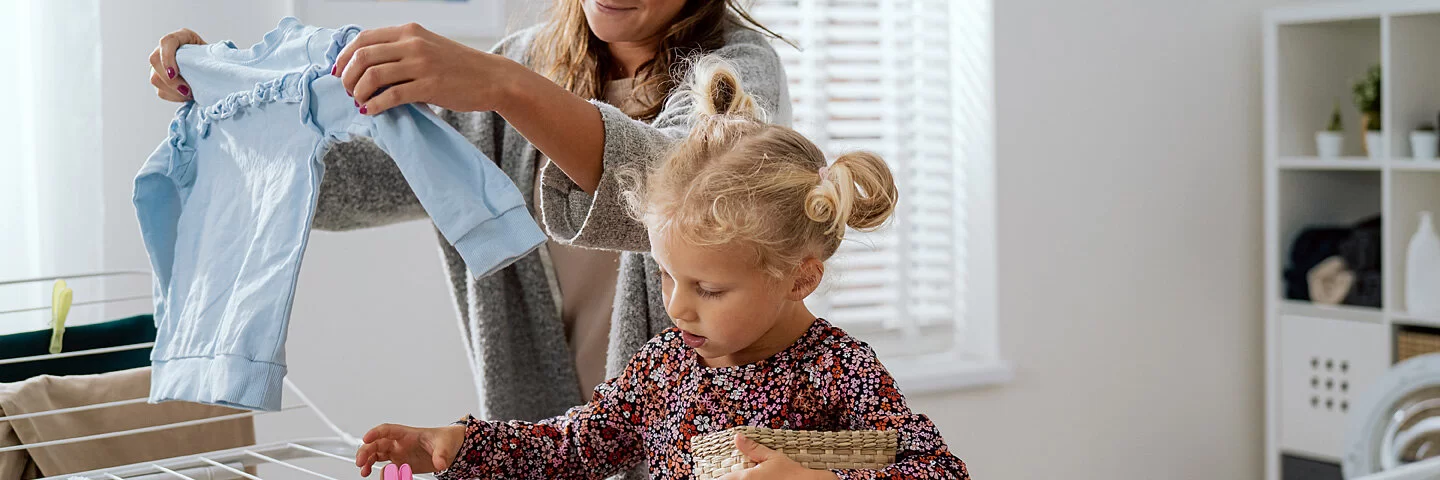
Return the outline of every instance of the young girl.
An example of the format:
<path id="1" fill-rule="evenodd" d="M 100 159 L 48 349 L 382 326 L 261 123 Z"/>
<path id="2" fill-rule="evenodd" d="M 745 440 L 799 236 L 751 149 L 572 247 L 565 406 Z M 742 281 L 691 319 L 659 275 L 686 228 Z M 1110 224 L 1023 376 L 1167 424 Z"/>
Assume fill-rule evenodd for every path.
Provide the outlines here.
<path id="1" fill-rule="evenodd" d="M 736 445 L 759 465 L 726 477 L 786 479 L 931 478 L 968 479 L 966 468 L 948 449 L 929 418 L 911 412 L 889 374 L 866 344 L 810 313 L 802 301 L 821 283 L 825 260 L 834 254 L 847 227 L 872 230 L 893 213 L 897 192 L 889 169 L 880 157 L 864 152 L 841 155 L 831 167 L 815 145 L 790 128 L 763 123 L 753 98 L 739 89 L 739 79 L 724 62 L 709 56 L 695 65 L 691 98 L 703 113 L 669 158 L 624 193 L 633 213 L 648 229 L 652 253 L 661 270 L 665 308 L 676 326 L 648 342 L 619 376 L 599 385 L 591 402 L 541 422 L 488 422 L 469 417 L 449 427 L 428 428 L 382 425 L 368 432 L 356 457 L 365 477 L 378 460 L 411 464 L 417 472 L 443 469 L 439 478 L 604 478 L 648 460 L 651 478 L 692 478 L 691 437 L 745 425 L 800 430 L 896 430 L 901 441 L 896 463 L 882 470 L 809 470 L 780 454 L 741 437 Z"/>

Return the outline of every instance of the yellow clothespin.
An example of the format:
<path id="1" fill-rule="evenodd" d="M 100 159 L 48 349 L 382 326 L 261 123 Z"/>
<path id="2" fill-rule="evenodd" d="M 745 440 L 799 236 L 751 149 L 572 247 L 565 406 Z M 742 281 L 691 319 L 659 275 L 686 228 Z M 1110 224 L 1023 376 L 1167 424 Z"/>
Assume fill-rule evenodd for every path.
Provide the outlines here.
<path id="1" fill-rule="evenodd" d="M 49 350 L 51 354 L 61 353 L 65 322 L 73 300 L 73 292 L 63 279 L 57 279 L 54 285 L 52 293 L 52 335 Z"/>

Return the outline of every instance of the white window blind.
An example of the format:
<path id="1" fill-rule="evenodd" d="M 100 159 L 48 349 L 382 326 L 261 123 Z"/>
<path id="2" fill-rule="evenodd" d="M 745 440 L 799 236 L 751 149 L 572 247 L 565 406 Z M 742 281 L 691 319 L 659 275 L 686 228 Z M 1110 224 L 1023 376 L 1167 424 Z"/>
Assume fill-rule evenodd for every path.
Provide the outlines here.
<path id="1" fill-rule="evenodd" d="M 794 126 L 832 157 L 857 149 L 872 150 L 890 162 L 901 194 L 896 216 L 891 225 L 867 235 L 852 231 L 828 267 L 826 284 L 809 302 L 815 312 L 872 344 L 884 359 L 955 352 L 973 348 L 973 342 L 959 340 L 973 319 L 967 317 L 968 203 L 972 169 L 968 168 L 967 155 L 986 140 L 966 137 L 968 132 L 989 132 L 990 77 L 988 0 L 760 0 L 750 7 L 755 19 L 800 46 L 800 50 L 779 42 L 775 44 L 787 70 L 792 98 Z"/>

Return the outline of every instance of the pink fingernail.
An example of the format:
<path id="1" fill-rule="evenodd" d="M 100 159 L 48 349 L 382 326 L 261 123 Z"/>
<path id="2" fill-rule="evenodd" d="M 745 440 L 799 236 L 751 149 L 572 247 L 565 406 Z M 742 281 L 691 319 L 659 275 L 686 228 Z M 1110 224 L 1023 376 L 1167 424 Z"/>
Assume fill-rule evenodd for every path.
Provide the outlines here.
<path id="1" fill-rule="evenodd" d="M 413 472 L 411 466 L 407 464 L 401 464 L 399 468 L 399 480 L 413 480 Z"/>
<path id="2" fill-rule="evenodd" d="M 175 71 L 173 67 L 166 67 L 166 72 L 169 78 L 173 79 L 176 75 Z"/>
<path id="3" fill-rule="evenodd" d="M 385 466 L 382 472 L 382 480 L 399 480 L 399 471 L 397 465 L 392 463 Z"/>
<path id="4" fill-rule="evenodd" d="M 358 108 L 360 105 L 357 100 L 353 100 L 352 98 L 352 103 L 354 103 L 354 106 Z"/>
<path id="5" fill-rule="evenodd" d="M 368 113 L 368 109 L 365 105 L 361 105 L 359 108 L 359 113 L 363 114 L 367 114 Z"/>
<path id="6" fill-rule="evenodd" d="M 333 65 L 332 68 L 331 72 L 330 72 L 332 76 L 336 75 L 337 69 L 338 69 L 338 65 Z"/>
<path id="7" fill-rule="evenodd" d="M 177 87 L 177 89 L 182 95 L 189 96 L 190 94 L 190 88 L 185 85 L 181 85 Z"/>

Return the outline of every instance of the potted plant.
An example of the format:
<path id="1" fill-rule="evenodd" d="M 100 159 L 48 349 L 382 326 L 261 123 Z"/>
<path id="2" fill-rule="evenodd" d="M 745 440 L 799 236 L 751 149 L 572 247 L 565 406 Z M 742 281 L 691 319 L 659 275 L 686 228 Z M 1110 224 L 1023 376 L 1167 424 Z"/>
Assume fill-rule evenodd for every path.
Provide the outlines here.
<path id="1" fill-rule="evenodd" d="M 1361 113 L 1361 128 L 1364 133 L 1363 144 L 1367 152 L 1372 159 L 1379 159 L 1384 157 L 1381 118 L 1381 68 L 1378 64 L 1368 68 L 1366 75 L 1353 84 L 1353 99 L 1357 108 Z"/>
<path id="2" fill-rule="evenodd" d="M 1324 158 L 1335 158 L 1340 156 L 1343 148 L 1343 126 L 1340 108 L 1337 104 L 1334 108 L 1329 122 L 1325 130 L 1316 132 L 1315 137 L 1316 144 L 1319 157 Z"/>
<path id="3" fill-rule="evenodd" d="M 1437 150 L 1437 139 L 1436 128 L 1434 124 L 1429 122 L 1422 122 L 1415 130 L 1410 133 L 1410 142 L 1414 159 L 1432 159 L 1436 158 Z"/>

